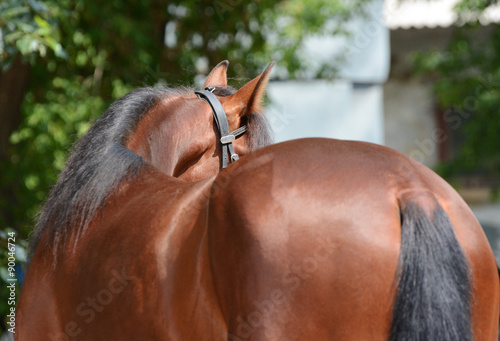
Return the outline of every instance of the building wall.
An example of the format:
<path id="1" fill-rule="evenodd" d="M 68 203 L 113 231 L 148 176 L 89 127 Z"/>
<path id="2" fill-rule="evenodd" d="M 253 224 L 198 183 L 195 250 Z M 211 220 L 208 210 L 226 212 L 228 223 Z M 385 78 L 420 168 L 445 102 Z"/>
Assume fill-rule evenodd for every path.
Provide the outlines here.
<path id="1" fill-rule="evenodd" d="M 377 84 L 367 85 L 357 85 L 347 80 L 328 81 L 324 80 L 316 80 L 314 81 L 298 81 L 270 82 L 267 93 L 270 100 L 266 113 L 274 132 L 276 142 L 281 142 L 286 140 L 309 137 L 321 137 L 352 140 L 360 140 L 380 144 L 384 144 L 383 105 L 383 87 Z"/>
<path id="2" fill-rule="evenodd" d="M 436 106 L 431 91 L 431 84 L 413 73 L 412 54 L 416 52 L 432 49 L 442 50 L 450 40 L 453 32 L 453 28 L 435 27 L 437 28 L 407 29 L 398 29 L 390 31 L 391 57 L 391 69 L 388 80 L 384 85 L 384 126 L 385 144 L 410 156 L 430 167 L 434 167 L 439 160 L 438 141 L 435 135 L 437 126 Z"/>
<path id="3" fill-rule="evenodd" d="M 438 161 L 438 148 L 434 135 L 436 127 L 435 106 L 430 90 L 430 85 L 410 79 L 406 80 L 390 79 L 384 86 L 384 123 L 385 145 L 412 157 L 428 166 L 434 166 Z"/>

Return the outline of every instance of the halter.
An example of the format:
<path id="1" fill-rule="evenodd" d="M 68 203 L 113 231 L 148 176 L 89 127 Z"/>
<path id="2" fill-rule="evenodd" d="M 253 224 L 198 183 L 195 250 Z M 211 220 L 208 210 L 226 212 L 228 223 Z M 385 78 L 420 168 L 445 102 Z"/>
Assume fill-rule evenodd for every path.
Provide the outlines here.
<path id="1" fill-rule="evenodd" d="M 196 91 L 195 94 L 210 105 L 218 130 L 221 136 L 220 141 L 222 145 L 222 168 L 227 167 L 229 163 L 237 161 L 239 157 L 235 152 L 232 143 L 235 141 L 236 137 L 243 135 L 247 130 L 247 125 L 243 126 L 231 132 L 229 126 L 227 116 L 221 103 L 213 93 L 216 87 L 206 87 L 204 90 Z M 227 158 L 229 154 L 231 158 Z"/>

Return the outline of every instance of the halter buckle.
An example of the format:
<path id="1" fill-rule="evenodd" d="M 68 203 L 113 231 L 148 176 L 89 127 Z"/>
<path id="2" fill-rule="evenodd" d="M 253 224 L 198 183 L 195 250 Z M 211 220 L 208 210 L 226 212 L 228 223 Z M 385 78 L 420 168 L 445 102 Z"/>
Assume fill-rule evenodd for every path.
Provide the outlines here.
<path id="1" fill-rule="evenodd" d="M 239 156 L 235 152 L 232 144 L 238 136 L 244 134 L 247 130 L 247 126 L 243 126 L 230 133 L 228 120 L 226 114 L 222 105 L 215 95 L 213 93 L 216 88 L 214 87 L 207 87 L 203 90 L 194 92 L 201 99 L 208 103 L 211 107 L 215 122 L 221 136 L 220 141 L 222 145 L 222 168 L 227 167 L 229 162 L 233 162 L 239 160 Z"/>
<path id="2" fill-rule="evenodd" d="M 227 144 L 231 143 L 235 141 L 235 135 L 230 134 L 222 137 L 221 136 L 220 142 L 223 144 Z"/>

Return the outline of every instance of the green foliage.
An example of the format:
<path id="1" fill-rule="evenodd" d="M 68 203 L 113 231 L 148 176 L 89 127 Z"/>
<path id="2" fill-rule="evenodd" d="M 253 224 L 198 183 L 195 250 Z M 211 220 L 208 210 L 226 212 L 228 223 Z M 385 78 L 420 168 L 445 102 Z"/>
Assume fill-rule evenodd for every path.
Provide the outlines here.
<path id="1" fill-rule="evenodd" d="M 289 78 L 298 78 L 308 66 L 308 61 L 301 58 L 297 51 L 301 47 L 304 37 L 311 34 L 345 34 L 343 24 L 352 17 L 363 13 L 363 5 L 370 0 L 347 1 L 337 0 L 292 0 L 284 1 L 262 0 L 258 2 L 247 2 L 239 0 L 217 0 L 213 2 L 176 0 L 170 2 L 166 19 L 166 33 L 165 40 L 168 47 L 163 54 L 162 68 L 176 79 L 186 81 L 198 74 L 207 72 L 207 65 L 214 65 L 224 59 L 229 59 L 233 65 L 230 71 L 238 78 L 246 78 L 259 72 L 271 60 L 278 60 L 280 68 L 286 71 Z"/>
<path id="2" fill-rule="evenodd" d="M 22 55 L 24 59 L 33 62 L 37 56 L 46 57 L 49 49 L 58 57 L 67 58 L 66 53 L 59 41 L 60 37 L 56 19 L 54 20 L 55 10 L 48 4 L 42 1 L 36 0 L 25 1 L 21 0 L 8 0 L 0 3 L 0 65 L 4 71 L 9 67 L 14 58 L 18 53 Z"/>
<path id="3" fill-rule="evenodd" d="M 496 25 L 486 28 L 481 26 L 478 21 L 483 10 L 489 6 L 492 2 L 479 0 L 470 1 L 464 0 L 457 6 L 459 17 L 468 19 L 467 24 L 455 28 L 454 36 L 449 45 L 444 51 L 429 51 L 417 54 L 414 59 L 417 72 L 431 77 L 434 81 L 434 93 L 441 107 L 450 109 L 445 114 L 444 119 L 449 123 L 450 129 L 455 130 L 462 137 L 463 141 L 458 154 L 449 162 L 439 167 L 439 171 L 448 178 L 471 173 L 497 179 L 500 175 L 500 140 L 497 135 L 500 130 L 500 66 L 500 27 Z"/>
<path id="4" fill-rule="evenodd" d="M 30 230 L 32 217 L 34 217 L 40 203 L 44 198 L 49 188 L 57 179 L 57 175 L 63 168 L 68 148 L 76 139 L 84 134 L 92 122 L 105 108 L 105 104 L 102 98 L 92 95 L 89 86 L 76 77 L 72 79 L 54 78 L 50 89 L 44 92 L 44 102 L 37 102 L 33 93 L 28 93 L 25 100 L 23 113 L 25 117 L 19 130 L 11 135 L 12 150 L 11 155 L 11 164 L 6 169 L 2 169 L 2 180 L 9 184 L 12 189 L 12 197 L 5 199 L 16 202 L 13 214 L 18 217 L 28 216 L 22 220 L 18 219 L 18 223 L 24 220 L 23 226 L 16 226 L 26 233 Z M 2 207 L 9 207 L 9 202 L 2 202 Z"/>
<path id="5" fill-rule="evenodd" d="M 456 5 L 455 9 L 459 17 L 459 21 L 468 22 L 476 22 L 479 18 L 484 12 L 486 10 L 491 6 L 496 4 L 498 2 L 495 0 L 461 0 Z"/>

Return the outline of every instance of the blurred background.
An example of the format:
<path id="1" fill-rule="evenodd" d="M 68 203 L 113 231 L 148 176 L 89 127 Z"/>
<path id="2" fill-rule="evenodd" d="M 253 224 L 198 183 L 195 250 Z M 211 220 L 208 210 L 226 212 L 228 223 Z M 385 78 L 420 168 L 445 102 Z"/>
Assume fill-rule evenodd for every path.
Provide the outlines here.
<path id="1" fill-rule="evenodd" d="M 268 90 L 267 113 L 277 141 L 313 136 L 369 141 L 397 149 L 434 169 L 456 188 L 472 208 L 484 228 L 500 260 L 500 137 L 500 9 L 495 0 L 264 0 L 257 1 L 227 0 L 204 1 L 120 0 L 0 0 L 0 317 L 7 314 L 7 235 L 15 233 L 18 280 L 22 281 L 21 265 L 25 260 L 25 251 L 40 205 L 62 169 L 72 143 L 82 136 L 111 103 L 133 89 L 144 86 L 172 86 L 185 85 L 199 88 L 210 68 L 228 58 L 230 83 L 237 87 L 259 74 L 271 59 L 277 61 Z M 5 331 L 5 318 L 0 326 Z"/>

